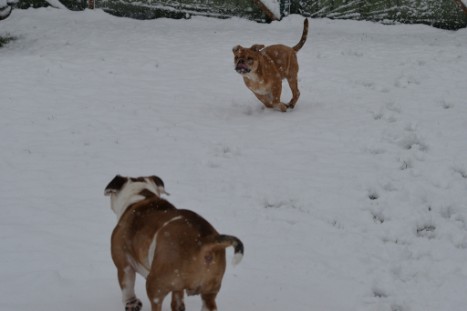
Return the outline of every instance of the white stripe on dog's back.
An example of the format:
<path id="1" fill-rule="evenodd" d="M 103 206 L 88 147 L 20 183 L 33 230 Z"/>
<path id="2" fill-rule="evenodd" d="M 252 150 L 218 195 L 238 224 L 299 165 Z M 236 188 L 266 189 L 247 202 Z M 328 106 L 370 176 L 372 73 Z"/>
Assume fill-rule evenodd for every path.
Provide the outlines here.
<path id="1" fill-rule="evenodd" d="M 163 224 L 159 230 L 157 230 L 151 242 L 150 246 L 148 250 L 147 261 L 149 269 L 151 269 L 152 264 L 154 257 L 157 245 L 157 237 L 159 232 L 167 225 L 172 222 L 184 218 L 181 216 L 177 216 L 167 221 Z"/>

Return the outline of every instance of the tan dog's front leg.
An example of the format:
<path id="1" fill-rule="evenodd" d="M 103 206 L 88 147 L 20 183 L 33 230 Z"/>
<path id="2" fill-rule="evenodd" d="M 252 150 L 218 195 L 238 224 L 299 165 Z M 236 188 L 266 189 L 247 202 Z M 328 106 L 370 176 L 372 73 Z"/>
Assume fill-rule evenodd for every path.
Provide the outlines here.
<path id="1" fill-rule="evenodd" d="M 268 108 L 273 108 L 271 97 L 270 95 L 259 95 L 261 94 L 254 93 L 257 98 Z"/>
<path id="2" fill-rule="evenodd" d="M 282 112 L 286 112 L 288 107 L 288 106 L 281 102 L 280 100 L 282 89 L 282 82 L 280 79 L 278 82 L 274 83 L 274 85 L 272 89 L 272 106 L 276 109 L 280 110 Z"/>
<path id="3" fill-rule="evenodd" d="M 278 89 L 274 90 L 272 94 L 265 95 L 261 95 L 256 93 L 254 93 L 257 98 L 268 108 L 274 108 L 283 112 L 286 112 L 288 106 L 280 102 L 280 97 L 281 89 L 277 90 Z"/>
<path id="4" fill-rule="evenodd" d="M 135 294 L 134 289 L 136 274 L 134 270 L 129 265 L 123 269 L 118 269 L 118 278 L 120 286 L 122 293 L 122 300 L 125 306 L 125 311 L 139 311 L 142 309 L 142 305 L 141 301 L 137 298 Z"/>

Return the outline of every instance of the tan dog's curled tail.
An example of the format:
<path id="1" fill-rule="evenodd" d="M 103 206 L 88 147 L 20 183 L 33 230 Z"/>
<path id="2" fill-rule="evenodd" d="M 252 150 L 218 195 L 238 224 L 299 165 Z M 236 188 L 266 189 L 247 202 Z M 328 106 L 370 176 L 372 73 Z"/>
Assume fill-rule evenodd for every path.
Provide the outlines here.
<path id="1" fill-rule="evenodd" d="M 231 246 L 234 248 L 234 256 L 232 262 L 233 265 L 236 265 L 242 260 L 244 252 L 244 248 L 243 244 L 240 239 L 234 236 L 221 234 L 212 239 L 211 237 L 203 246 L 202 251 L 205 255 L 205 259 L 209 252 L 220 249 L 224 249 Z"/>
<path id="2" fill-rule="evenodd" d="M 308 20 L 306 17 L 304 21 L 304 26 L 302 35 L 300 41 L 293 47 L 293 51 L 294 50 L 297 52 L 303 47 L 306 41 L 308 32 L 308 27 L 309 25 Z"/>

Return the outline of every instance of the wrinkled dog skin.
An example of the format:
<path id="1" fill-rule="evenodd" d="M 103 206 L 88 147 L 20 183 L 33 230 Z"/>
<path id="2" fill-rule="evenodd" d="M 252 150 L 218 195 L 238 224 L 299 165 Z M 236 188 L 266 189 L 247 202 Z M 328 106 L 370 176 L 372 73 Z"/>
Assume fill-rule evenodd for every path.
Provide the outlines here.
<path id="1" fill-rule="evenodd" d="M 302 48 L 306 41 L 308 32 L 308 20 L 305 18 L 303 32 L 301 38 L 298 44 L 293 47 L 289 47 L 281 44 L 273 45 L 265 47 L 263 44 L 255 44 L 249 48 L 245 48 L 239 45 L 233 48 L 235 70 L 242 76 L 246 85 L 267 108 L 273 108 L 285 112 L 288 108 L 293 109 L 300 95 L 297 78 L 299 68 L 296 53 Z M 292 92 L 292 98 L 288 104 L 284 104 L 280 100 L 282 89 L 282 79 L 287 79 Z"/>
<path id="2" fill-rule="evenodd" d="M 134 289 L 136 272 L 146 278 L 146 287 L 152 311 L 161 311 L 163 299 L 172 292 L 171 311 L 185 311 L 184 292 L 190 295 L 201 295 L 204 311 L 217 311 L 215 299 L 220 289 L 225 269 L 225 248 L 232 246 L 234 250 L 234 264 L 238 263 L 243 255 L 243 244 L 237 237 L 219 234 L 210 223 L 193 211 L 178 209 L 160 196 L 167 193 L 162 179 L 156 176 L 139 177 L 134 178 L 117 175 L 105 188 L 105 195 L 110 196 L 112 209 L 117 216 L 118 221 L 111 238 L 111 254 L 118 273 L 118 279 L 122 294 L 122 299 L 126 311 L 140 311 L 143 303 L 136 297 Z"/>

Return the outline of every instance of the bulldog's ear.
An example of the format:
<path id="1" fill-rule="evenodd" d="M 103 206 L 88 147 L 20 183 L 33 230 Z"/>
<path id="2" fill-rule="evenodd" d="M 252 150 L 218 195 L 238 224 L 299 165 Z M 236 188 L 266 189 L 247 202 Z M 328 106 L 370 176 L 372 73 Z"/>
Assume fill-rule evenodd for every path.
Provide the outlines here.
<path id="1" fill-rule="evenodd" d="M 121 175 L 116 175 L 110 182 L 106 187 L 105 190 L 104 195 L 107 196 L 112 195 L 110 194 L 115 193 L 122 189 L 123 185 L 128 181 L 128 178 L 120 176 Z"/>
<path id="2" fill-rule="evenodd" d="M 163 181 L 160 177 L 153 175 L 148 177 L 151 178 L 154 182 L 157 185 L 155 186 L 160 186 L 164 187 L 165 186 Z"/>
<path id="3" fill-rule="evenodd" d="M 232 50 L 233 53 L 235 53 L 239 51 L 239 50 L 243 48 L 239 45 L 235 46 L 234 46 Z"/>
<path id="4" fill-rule="evenodd" d="M 250 49 L 257 52 L 264 48 L 266 46 L 262 44 L 256 44 L 252 46 L 251 47 Z"/>
<path id="5" fill-rule="evenodd" d="M 169 193 L 165 191 L 165 186 L 163 181 L 160 177 L 153 175 L 148 178 L 151 178 L 153 180 L 157 187 L 161 194 L 171 195 Z"/>

